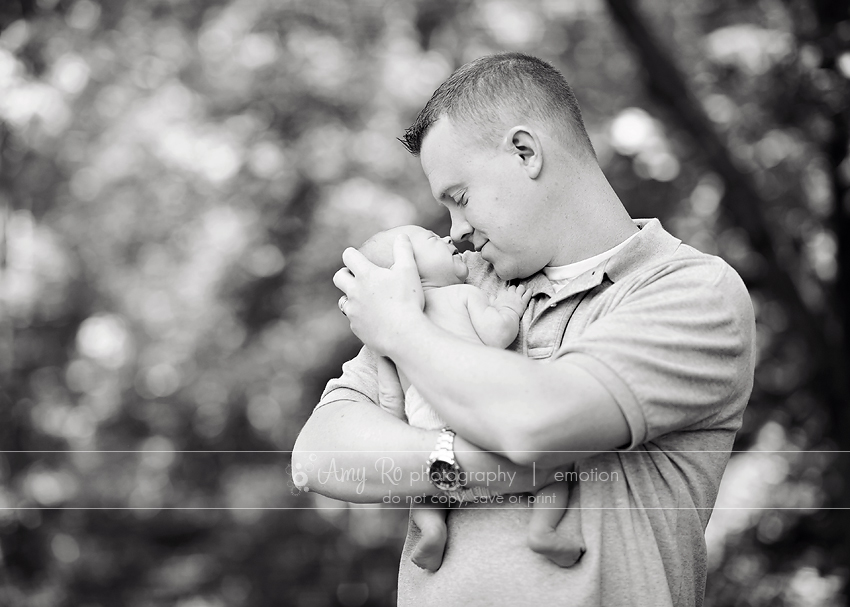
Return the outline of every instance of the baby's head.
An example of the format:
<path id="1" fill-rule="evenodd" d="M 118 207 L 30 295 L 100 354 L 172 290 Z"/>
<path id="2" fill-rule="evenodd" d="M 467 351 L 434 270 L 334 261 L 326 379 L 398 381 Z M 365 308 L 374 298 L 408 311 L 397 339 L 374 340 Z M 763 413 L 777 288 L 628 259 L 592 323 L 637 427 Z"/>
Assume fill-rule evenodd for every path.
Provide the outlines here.
<path id="1" fill-rule="evenodd" d="M 468 269 L 457 250 L 448 238 L 441 238 L 432 232 L 419 226 L 407 225 L 379 232 L 366 241 L 358 250 L 373 263 L 381 267 L 390 268 L 394 262 L 393 245 L 396 235 L 405 234 L 410 238 L 417 266 L 423 286 L 430 287 L 438 287 L 463 283 L 468 274 Z"/>

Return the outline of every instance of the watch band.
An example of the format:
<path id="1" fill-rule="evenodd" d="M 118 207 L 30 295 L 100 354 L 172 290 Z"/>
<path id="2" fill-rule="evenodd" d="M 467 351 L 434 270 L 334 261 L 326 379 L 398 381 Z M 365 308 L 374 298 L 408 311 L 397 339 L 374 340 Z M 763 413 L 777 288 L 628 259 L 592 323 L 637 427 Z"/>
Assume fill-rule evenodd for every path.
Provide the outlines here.
<path id="1" fill-rule="evenodd" d="M 430 454 L 427 464 L 430 479 L 434 486 L 444 492 L 456 493 L 465 487 L 462 470 L 457 462 L 453 447 L 455 434 L 449 427 L 443 427 L 437 439 L 434 451 Z"/>
<path id="2" fill-rule="evenodd" d="M 435 447 L 435 451 L 445 451 L 449 452 L 449 456 L 454 464 L 456 459 L 454 452 L 453 445 L 456 433 L 447 426 L 442 428 L 437 440 Z"/>

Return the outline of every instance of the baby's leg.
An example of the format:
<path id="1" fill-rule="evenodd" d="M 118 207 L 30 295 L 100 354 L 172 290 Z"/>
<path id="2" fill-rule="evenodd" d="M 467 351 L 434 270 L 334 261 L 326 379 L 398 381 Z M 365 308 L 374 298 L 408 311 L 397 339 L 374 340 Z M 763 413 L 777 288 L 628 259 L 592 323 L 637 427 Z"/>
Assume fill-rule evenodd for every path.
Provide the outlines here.
<path id="1" fill-rule="evenodd" d="M 530 522 L 528 541 L 531 549 L 562 567 L 569 567 L 578 562 L 585 550 L 581 529 L 581 509 L 577 507 L 568 510 L 569 494 L 568 482 L 557 482 L 541 489 L 536 495 Z"/>
<path id="2" fill-rule="evenodd" d="M 446 544 L 447 534 L 446 517 L 447 513 L 445 509 L 434 507 L 428 504 L 412 504 L 411 509 L 411 517 L 421 532 L 421 536 L 411 558 L 414 564 L 423 569 L 433 572 L 437 571 L 441 565 Z"/>

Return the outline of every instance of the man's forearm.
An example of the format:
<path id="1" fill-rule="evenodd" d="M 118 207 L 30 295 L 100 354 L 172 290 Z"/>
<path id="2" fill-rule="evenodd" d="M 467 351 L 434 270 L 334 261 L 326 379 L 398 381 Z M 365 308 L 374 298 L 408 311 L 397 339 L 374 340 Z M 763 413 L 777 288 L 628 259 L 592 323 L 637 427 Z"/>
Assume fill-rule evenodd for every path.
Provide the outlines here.
<path id="1" fill-rule="evenodd" d="M 405 504 L 408 497 L 437 494 L 427 475 L 426 462 L 436 443 L 437 431 L 414 428 L 370 403 L 351 401 L 337 401 L 318 408 L 305 425 L 295 444 L 292 457 L 293 477 L 307 486 L 310 490 L 329 497 L 352 502 L 376 503 L 397 495 Z M 455 443 L 456 456 L 467 477 L 469 487 L 485 487 L 497 493 L 516 493 L 534 491 L 544 485 L 547 471 L 528 469 L 492 453 L 484 452 L 458 436 Z"/>
<path id="2" fill-rule="evenodd" d="M 404 333 L 397 336 L 397 345 L 388 353 L 432 406 L 457 432 L 481 447 L 504 455 L 515 462 L 529 465 L 534 461 L 539 466 L 556 466 L 628 443 L 630 435 L 623 415 L 609 393 L 586 371 L 566 361 L 551 363 L 535 362 L 513 353 L 463 341 L 442 330 L 422 316 L 407 326 Z"/>
<path id="3" fill-rule="evenodd" d="M 563 359 L 550 364 L 534 362 L 516 354 L 464 341 L 435 326 L 423 313 L 424 295 L 410 240 L 404 235 L 397 237 L 393 246 L 394 263 L 391 268 L 378 268 L 353 248 L 346 249 L 342 255 L 346 268 L 334 274 L 334 282 L 348 297 L 347 313 L 353 332 L 376 353 L 391 357 L 431 405 L 460 434 L 483 448 L 501 453 L 520 465 L 537 462 L 553 466 L 577 460 L 579 451 L 606 451 L 629 443 L 631 435 L 625 417 L 608 389 L 585 369 Z M 570 451 L 570 454 L 555 453 L 551 459 L 545 459 L 553 452 Z"/>

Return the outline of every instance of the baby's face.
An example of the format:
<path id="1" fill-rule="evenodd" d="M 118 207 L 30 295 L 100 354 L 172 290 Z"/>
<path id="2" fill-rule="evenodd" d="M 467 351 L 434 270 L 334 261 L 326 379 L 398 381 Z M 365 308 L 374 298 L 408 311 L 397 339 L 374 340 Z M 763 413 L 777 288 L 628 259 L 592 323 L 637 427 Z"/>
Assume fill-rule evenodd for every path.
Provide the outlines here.
<path id="1" fill-rule="evenodd" d="M 403 227 L 403 232 L 408 235 L 411 241 L 416 262 L 423 285 L 437 287 L 463 283 L 467 277 L 469 271 L 460 254 L 452 243 L 449 237 L 441 238 L 434 233 L 418 226 Z"/>

